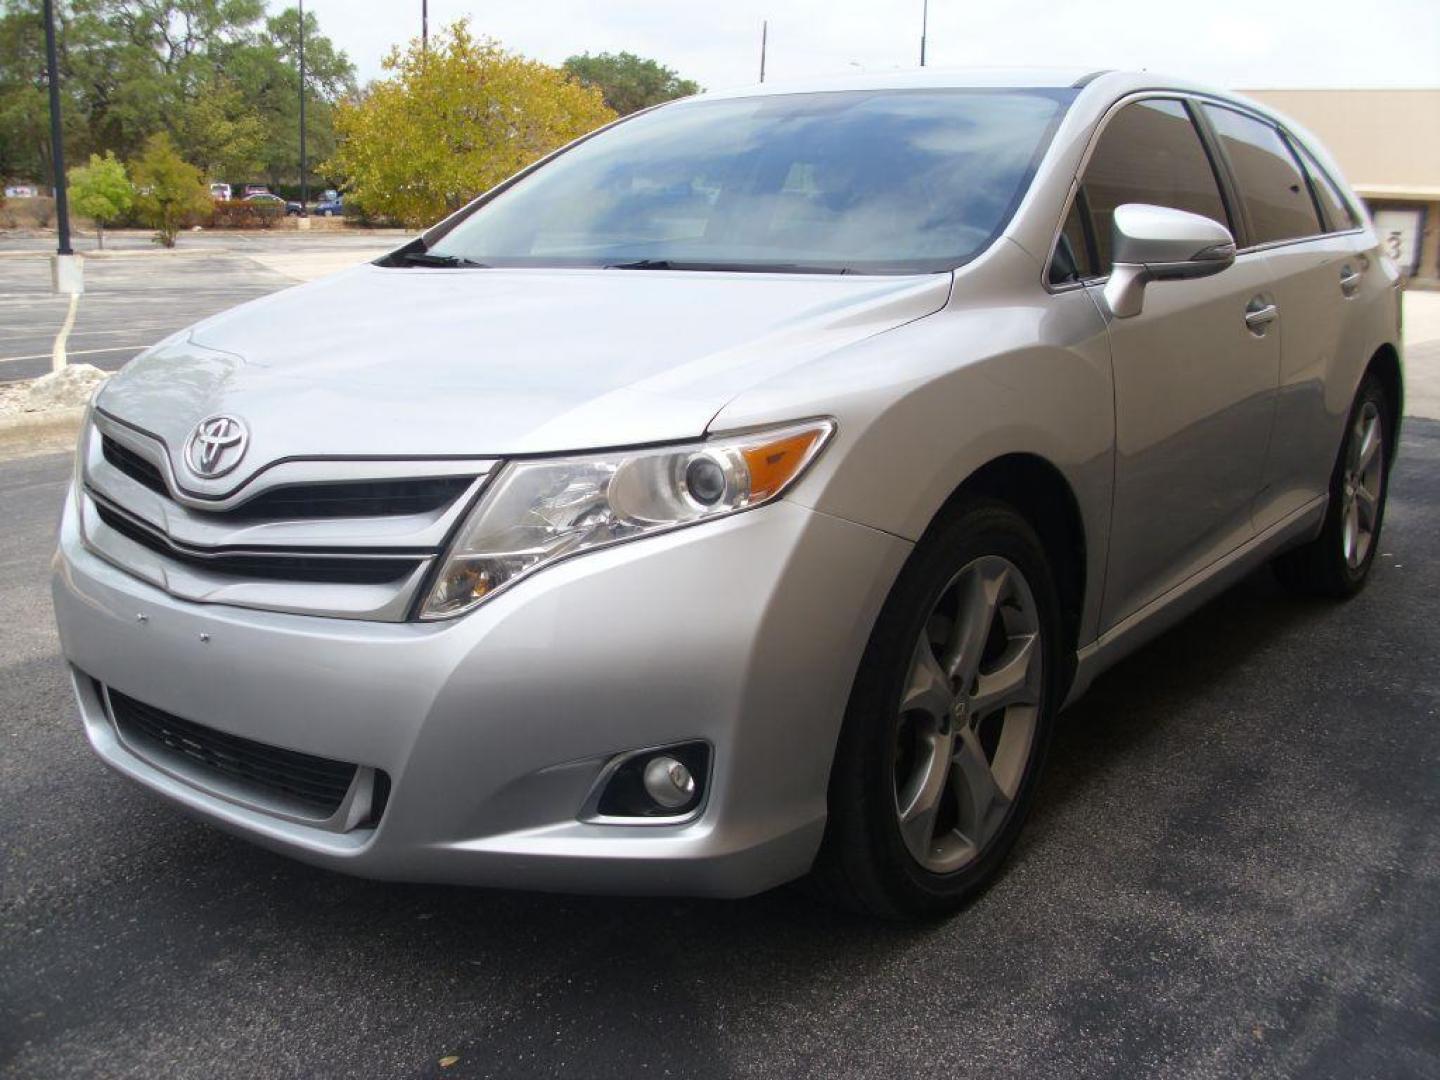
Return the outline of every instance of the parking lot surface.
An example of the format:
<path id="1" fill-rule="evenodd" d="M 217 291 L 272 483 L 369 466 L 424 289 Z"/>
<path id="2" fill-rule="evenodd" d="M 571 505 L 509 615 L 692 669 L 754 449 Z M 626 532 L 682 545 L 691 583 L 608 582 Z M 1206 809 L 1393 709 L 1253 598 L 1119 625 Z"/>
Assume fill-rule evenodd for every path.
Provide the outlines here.
<path id="1" fill-rule="evenodd" d="M 58 653 L 45 582 L 54 520 L 70 466 L 63 455 L 0 464 L 0 852 L 0 1075 L 134 1077 L 882 1076 L 1413 1077 L 1440 1076 L 1440 627 L 1440 423 L 1409 420 L 1371 587 L 1344 606 L 1290 599 L 1262 571 L 1104 677 L 1063 719 L 1036 813 L 1000 881 L 955 919 L 912 928 L 871 923 L 818 908 L 794 888 L 739 902 L 567 897 L 372 883 L 314 870 L 250 846 L 186 817 L 107 771 L 85 748 Z"/>
<path id="2" fill-rule="evenodd" d="M 149 345 L 203 318 L 308 278 L 380 254 L 402 241 L 402 234 L 287 233 L 264 236 L 213 234 L 182 236 L 176 253 L 157 251 L 146 235 L 124 235 L 106 240 L 110 255 L 85 258 L 85 288 L 67 344 L 69 361 L 114 371 Z M 46 241 L 0 240 L 0 382 L 37 376 L 50 371 L 53 340 L 67 317 L 69 298 L 51 294 Z"/>

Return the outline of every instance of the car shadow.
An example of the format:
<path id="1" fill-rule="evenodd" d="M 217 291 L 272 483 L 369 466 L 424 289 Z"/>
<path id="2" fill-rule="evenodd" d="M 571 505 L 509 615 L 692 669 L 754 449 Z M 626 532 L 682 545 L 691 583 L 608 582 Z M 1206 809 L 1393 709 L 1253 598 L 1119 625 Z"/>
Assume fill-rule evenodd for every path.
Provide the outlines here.
<path id="1" fill-rule="evenodd" d="M 1060 715 L 1032 825 L 1048 819 L 1100 775 L 1127 768 L 1127 759 L 1146 745 L 1164 738 L 1176 705 L 1187 705 L 1221 687 L 1228 676 L 1252 661 L 1273 640 L 1305 634 L 1336 611 L 1333 602 L 1298 597 L 1283 589 L 1268 566 L 1262 567 L 1097 678 L 1084 697 Z"/>

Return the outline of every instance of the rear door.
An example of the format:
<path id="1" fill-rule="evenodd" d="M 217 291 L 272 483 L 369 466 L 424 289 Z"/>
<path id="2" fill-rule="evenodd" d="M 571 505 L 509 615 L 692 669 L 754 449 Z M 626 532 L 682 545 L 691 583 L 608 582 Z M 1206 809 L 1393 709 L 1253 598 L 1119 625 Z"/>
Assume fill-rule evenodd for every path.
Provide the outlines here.
<path id="1" fill-rule="evenodd" d="M 1272 302 L 1265 254 L 1250 251 L 1220 274 L 1197 280 L 1150 284 L 1141 314 L 1110 322 L 1116 402 L 1116 457 L 1111 539 L 1101 629 L 1108 629 L 1252 537 L 1251 507 L 1260 488 L 1273 417 L 1280 356 L 1279 336 L 1265 314 Z M 1240 231 L 1212 158 L 1195 125 L 1188 102 L 1168 95 L 1129 102 L 1108 118 L 1082 174 L 1078 197 L 1088 212 L 1099 278 L 1109 274 L 1113 210 L 1123 203 L 1148 203 L 1200 213 Z"/>
<path id="2" fill-rule="evenodd" d="M 1248 227 L 1248 242 L 1254 250 L 1263 251 L 1271 270 L 1282 352 L 1274 431 L 1254 512 L 1257 529 L 1268 529 L 1326 494 L 1343 423 L 1326 394 L 1335 390 L 1333 375 L 1345 353 L 1365 348 L 1363 342 L 1347 342 L 1347 324 L 1366 275 L 1379 271 L 1360 249 L 1359 220 L 1319 167 L 1276 125 L 1257 115 L 1217 103 L 1206 103 L 1202 110 L 1232 176 Z M 1340 393 L 1342 408 L 1348 408 L 1349 386 Z"/>

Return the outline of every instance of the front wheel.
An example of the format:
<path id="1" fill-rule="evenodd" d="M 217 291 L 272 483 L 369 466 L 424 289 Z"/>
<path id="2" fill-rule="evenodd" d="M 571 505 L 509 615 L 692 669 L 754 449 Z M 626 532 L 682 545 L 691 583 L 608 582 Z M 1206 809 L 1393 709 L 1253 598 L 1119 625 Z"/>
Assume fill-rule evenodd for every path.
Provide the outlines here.
<path id="1" fill-rule="evenodd" d="M 1381 382 L 1370 374 L 1362 382 L 1353 405 L 1341 450 L 1331 478 L 1329 502 L 1319 537 L 1276 558 L 1274 566 L 1277 577 L 1294 592 L 1344 599 L 1359 591 L 1365 584 L 1378 547 L 1388 488 L 1388 445 L 1391 408 Z"/>
<path id="2" fill-rule="evenodd" d="M 993 876 L 1016 839 L 1031 802 L 1050 736 L 1061 667 L 1057 591 L 1041 543 L 1026 520 L 1005 504 L 986 500 L 965 505 L 938 522 L 916 548 L 882 610 L 858 673 L 832 769 L 828 825 L 813 877 L 823 893 L 844 906 L 895 918 L 944 913 L 959 906 Z"/>

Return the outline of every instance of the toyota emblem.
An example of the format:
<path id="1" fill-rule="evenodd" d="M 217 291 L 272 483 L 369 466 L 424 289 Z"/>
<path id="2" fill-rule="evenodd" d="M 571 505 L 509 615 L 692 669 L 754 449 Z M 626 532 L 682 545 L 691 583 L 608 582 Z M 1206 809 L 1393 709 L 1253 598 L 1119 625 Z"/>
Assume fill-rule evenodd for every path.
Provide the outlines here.
<path id="1" fill-rule="evenodd" d="M 244 424 L 237 418 L 225 415 L 216 415 L 203 420 L 196 426 L 187 443 L 185 454 L 186 462 L 191 471 L 200 478 L 210 479 L 224 475 L 236 467 L 244 455 L 248 441 L 248 432 Z"/>

